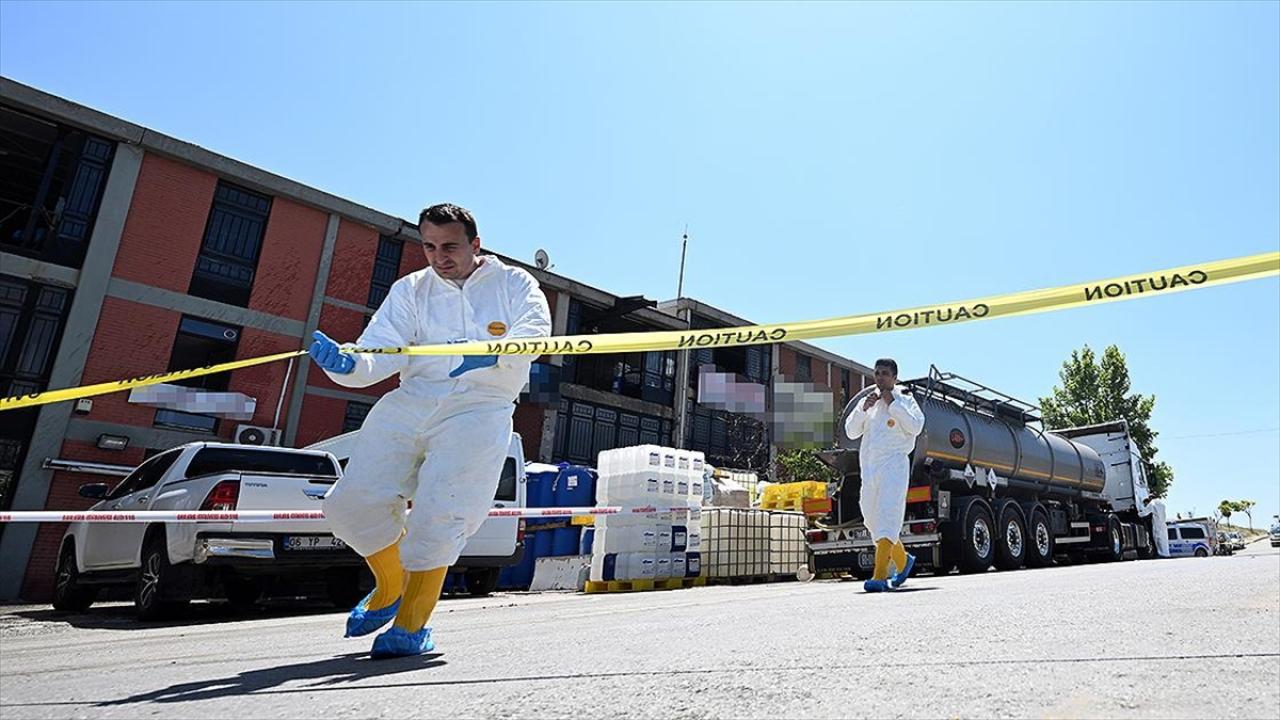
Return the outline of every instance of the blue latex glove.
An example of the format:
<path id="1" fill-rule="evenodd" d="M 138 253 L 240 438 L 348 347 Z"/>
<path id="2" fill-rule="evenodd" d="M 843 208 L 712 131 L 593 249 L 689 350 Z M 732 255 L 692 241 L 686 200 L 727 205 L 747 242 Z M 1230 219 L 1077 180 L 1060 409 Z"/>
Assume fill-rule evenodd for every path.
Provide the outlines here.
<path id="1" fill-rule="evenodd" d="M 309 354 L 320 367 L 336 374 L 349 374 L 354 370 L 355 364 L 354 358 L 347 354 L 341 352 L 337 343 L 326 335 L 318 330 L 313 333 L 314 342 L 309 349 Z"/>
<path id="2" fill-rule="evenodd" d="M 456 378 L 469 371 L 481 368 L 496 366 L 498 359 L 498 355 L 468 355 L 463 357 L 460 365 L 450 372 L 448 377 L 452 378 Z M 459 339 L 448 342 L 451 344 L 470 342 L 468 339 Z"/>

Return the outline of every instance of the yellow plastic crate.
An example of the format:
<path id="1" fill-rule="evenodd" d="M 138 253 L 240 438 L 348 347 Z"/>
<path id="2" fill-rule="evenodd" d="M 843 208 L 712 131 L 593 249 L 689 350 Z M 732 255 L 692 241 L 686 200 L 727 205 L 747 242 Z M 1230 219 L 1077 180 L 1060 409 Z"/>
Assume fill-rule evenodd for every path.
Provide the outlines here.
<path id="1" fill-rule="evenodd" d="M 827 498 L 826 483 L 818 481 L 802 481 L 768 486 L 765 489 L 760 506 L 765 509 L 776 509 L 801 510 L 803 506 L 804 500 Z"/>

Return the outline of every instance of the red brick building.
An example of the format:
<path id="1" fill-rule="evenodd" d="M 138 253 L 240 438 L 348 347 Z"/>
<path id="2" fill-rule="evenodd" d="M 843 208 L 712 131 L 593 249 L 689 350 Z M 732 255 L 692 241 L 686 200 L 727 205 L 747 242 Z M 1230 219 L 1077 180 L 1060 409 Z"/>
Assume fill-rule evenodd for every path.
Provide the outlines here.
<path id="1" fill-rule="evenodd" d="M 299 349 L 317 328 L 340 340 L 356 338 L 394 280 L 425 265 L 414 223 L 348 201 L 0 77 L 0 197 L 0 396 L 77 386 Z M 357 428 L 370 407 L 396 380 L 358 391 L 337 386 L 302 357 L 183 382 L 204 394 L 223 394 L 245 404 L 241 412 L 188 412 L 127 391 L 0 415 L 0 509 L 85 509 L 78 487 L 176 445 L 201 439 L 244 440 L 250 430 L 271 443 L 299 447 Z M 772 456 L 767 430 L 753 441 L 763 452 L 737 453 L 730 415 L 699 408 L 689 352 L 539 358 L 531 387 L 540 393 L 522 398 L 514 418 L 528 458 L 592 463 L 598 450 L 641 442 L 684 443 L 717 458 L 745 457 L 744 464 L 767 474 Z M 551 306 L 556 334 L 725 326 L 747 322 L 688 299 L 662 304 L 614 295 L 526 265 L 539 280 Z M 837 406 L 863 385 L 867 368 L 809 345 L 794 343 L 701 357 L 699 361 L 765 384 L 778 377 L 803 380 L 834 392 Z M 0 525 L 0 598 L 48 598 L 63 525 Z"/>

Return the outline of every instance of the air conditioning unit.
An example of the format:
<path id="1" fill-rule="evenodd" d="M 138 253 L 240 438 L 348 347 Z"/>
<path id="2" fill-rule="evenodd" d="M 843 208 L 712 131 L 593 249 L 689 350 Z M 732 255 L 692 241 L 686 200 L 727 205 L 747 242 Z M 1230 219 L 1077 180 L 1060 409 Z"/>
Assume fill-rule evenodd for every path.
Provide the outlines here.
<path id="1" fill-rule="evenodd" d="M 237 426 L 234 437 L 237 444 L 260 446 L 279 446 L 281 437 L 281 430 L 264 427 L 241 424 Z"/>

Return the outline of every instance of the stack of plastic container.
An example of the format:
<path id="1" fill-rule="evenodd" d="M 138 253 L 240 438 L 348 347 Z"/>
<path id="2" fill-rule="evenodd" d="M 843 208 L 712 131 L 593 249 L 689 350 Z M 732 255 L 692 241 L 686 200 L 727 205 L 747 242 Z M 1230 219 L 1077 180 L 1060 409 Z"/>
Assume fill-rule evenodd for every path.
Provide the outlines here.
<path id="1" fill-rule="evenodd" d="M 571 523 L 569 518 L 530 518 L 525 520 L 524 551 L 520 563 L 503 568 L 499 576 L 498 588 L 506 590 L 528 590 L 534 575 L 538 559 L 543 557 L 577 555 L 580 551 L 582 528 Z M 591 507 L 595 505 L 595 472 L 589 468 L 565 463 L 554 465 L 530 462 L 526 466 L 526 507 Z"/>
<path id="2" fill-rule="evenodd" d="M 703 474 L 705 461 L 702 453 L 648 445 L 601 451 L 598 459 L 597 504 L 605 506 L 620 506 L 621 514 L 598 517 L 592 545 L 591 581 L 663 581 L 699 577 L 701 570 L 701 511 Z"/>

